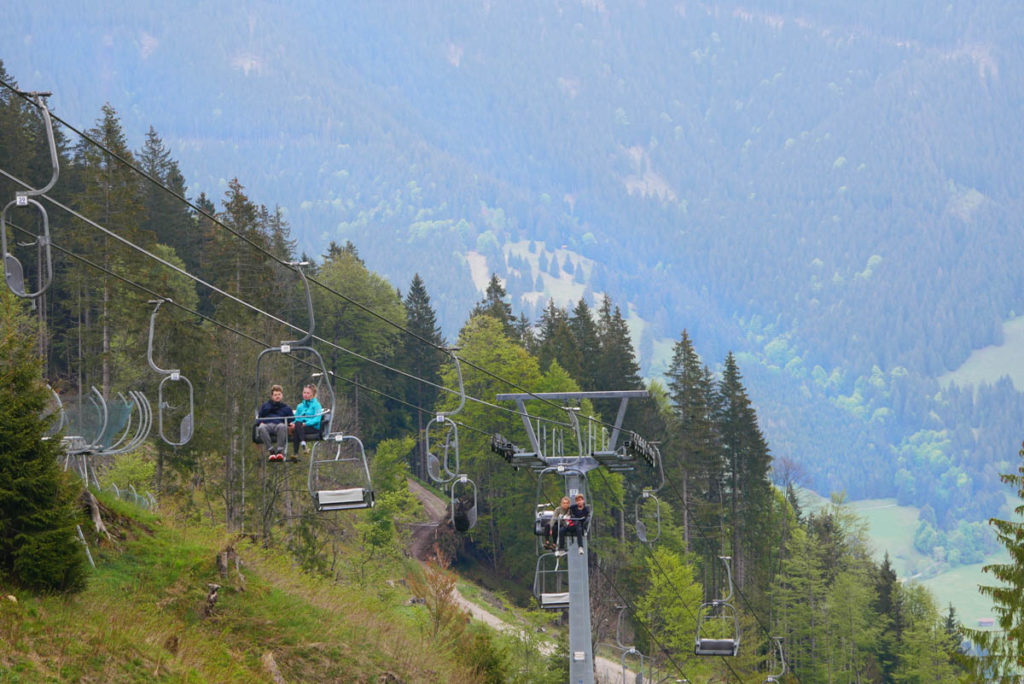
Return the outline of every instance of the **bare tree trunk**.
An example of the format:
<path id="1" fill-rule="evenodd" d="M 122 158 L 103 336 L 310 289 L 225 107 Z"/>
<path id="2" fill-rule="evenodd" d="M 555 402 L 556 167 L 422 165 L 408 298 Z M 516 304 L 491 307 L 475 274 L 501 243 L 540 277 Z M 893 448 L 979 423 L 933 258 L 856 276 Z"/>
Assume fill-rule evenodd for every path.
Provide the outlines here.
<path id="1" fill-rule="evenodd" d="M 684 469 L 683 476 L 682 488 L 683 506 L 683 520 L 684 540 L 687 551 L 692 551 L 690 544 L 690 527 L 687 494 L 688 475 Z"/>

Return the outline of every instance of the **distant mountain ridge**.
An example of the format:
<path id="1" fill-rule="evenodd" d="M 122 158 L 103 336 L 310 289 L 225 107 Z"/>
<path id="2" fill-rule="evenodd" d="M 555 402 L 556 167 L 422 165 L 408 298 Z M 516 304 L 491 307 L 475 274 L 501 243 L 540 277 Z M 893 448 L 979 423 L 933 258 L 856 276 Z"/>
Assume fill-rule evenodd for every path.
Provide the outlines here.
<path id="1" fill-rule="evenodd" d="M 319 255 L 330 241 L 352 240 L 371 267 L 402 289 L 420 272 L 451 337 L 480 293 L 470 263 L 504 277 L 515 309 L 535 318 L 558 282 L 571 283 L 585 295 L 606 291 L 631 314 L 645 371 L 658 374 L 672 341 L 686 328 L 711 366 L 736 350 L 776 457 L 797 463 L 810 487 L 933 505 L 940 525 L 992 515 L 1002 502 L 993 492 L 999 467 L 1015 453 L 1024 411 L 1018 389 L 1000 384 L 975 393 L 941 389 L 936 378 L 959 367 L 973 350 L 1002 341 L 1002 323 L 1024 309 L 1022 208 L 1024 141 L 1020 133 L 1022 51 L 1019 8 L 1007 1 L 913 5 L 765 0 L 739 3 L 525 2 L 410 2 L 177 4 L 155 10 L 124 1 L 106 3 L 102 12 L 64 1 L 9 8 L 0 57 L 25 87 L 53 89 L 56 112 L 85 127 L 110 100 L 137 141 L 152 124 L 178 159 L 191 188 L 219 201 L 227 180 L 237 175 L 256 201 L 283 206 L 302 249 Z"/>

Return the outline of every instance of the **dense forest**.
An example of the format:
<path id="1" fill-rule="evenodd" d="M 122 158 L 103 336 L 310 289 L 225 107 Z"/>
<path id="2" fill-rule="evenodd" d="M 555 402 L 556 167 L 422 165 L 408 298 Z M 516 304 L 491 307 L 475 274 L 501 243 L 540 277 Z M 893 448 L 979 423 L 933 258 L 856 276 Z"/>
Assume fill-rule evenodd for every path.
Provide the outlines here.
<path id="1" fill-rule="evenodd" d="M 144 472 L 146 481 L 186 519 L 223 525 L 285 551 L 307 571 L 343 582 L 368 582 L 399 547 L 403 528 L 422 520 L 404 475 L 425 475 L 423 420 L 459 404 L 457 371 L 446 348 L 458 346 L 468 400 L 460 412 L 462 464 L 479 488 L 479 524 L 465 536 L 447 530 L 439 543 L 459 567 L 483 566 L 510 586 L 529 587 L 534 571 L 536 480 L 510 467 L 488 447 L 496 431 L 518 444 L 527 442 L 518 414 L 494 403 L 498 393 L 648 388 L 651 399 L 632 403 L 625 426 L 659 445 L 666 478 L 644 471 L 627 475 L 596 471 L 588 484 L 593 510 L 591 569 L 595 638 L 613 640 L 616 605 L 627 604 L 636 644 L 676 678 L 737 681 L 763 678 L 776 636 L 783 637 L 791 681 L 955 681 L 964 673 L 956 614 L 941 609 L 921 586 L 900 583 L 888 561 L 874 562 L 861 523 L 844 509 L 841 495 L 820 511 L 801 511 L 792 481 L 772 484 L 779 475 L 737 355 L 725 353 L 715 373 L 696 351 L 696 337 L 684 330 L 674 343 L 664 382 L 644 383 L 623 310 L 607 295 L 594 308 L 582 297 L 569 309 L 550 301 L 536 320 L 516 310 L 502 280 L 493 275 L 483 298 L 467 311 L 456 339 L 444 339 L 431 293 L 435 281 L 415 275 L 403 291 L 372 270 L 359 244 L 331 242 L 319 256 L 299 251 L 282 211 L 257 203 L 236 178 L 221 197 L 187 197 L 187 181 L 158 133 L 151 128 L 141 149 L 130 149 L 117 110 L 107 105 L 83 137 L 57 136 L 59 180 L 43 199 L 55 265 L 53 281 L 43 297 L 19 304 L 5 292 L 4 341 L 41 359 L 41 374 L 63 399 L 72 424 L 65 431 L 88 430 L 89 412 L 78 408 L 92 386 L 109 399 L 133 389 L 156 397 L 160 377 L 146 364 L 153 300 L 166 300 L 155 325 L 152 358 L 190 378 L 195 390 L 194 433 L 184 447 L 152 442 L 132 454 L 94 458 L 96 472 Z M 298 267 L 308 269 L 318 346 L 336 391 L 332 429 L 360 436 L 369 453 L 377 506 L 351 517 L 317 516 L 307 507 L 303 472 L 269 464 L 250 438 L 254 411 L 278 382 L 291 403 L 318 369 L 294 356 L 254 371 L 260 351 L 300 337 L 311 326 Z M 50 158 L 40 112 L 21 96 L 6 88 L 0 95 L 0 198 L 50 178 Z M 729 556 L 744 644 L 740 658 L 710 660 L 692 655 L 696 612 L 701 603 L 729 592 L 720 557 Z M 42 230 L 39 210 L 15 206 L 4 217 L 29 283 L 45 276 L 33 236 Z M 657 517 L 649 500 L 641 515 L 659 523 L 656 545 L 636 540 L 634 509 L 644 487 L 660 487 Z M 6 546 L 0 549 L 0 579 L 28 584 L 32 566 L 12 561 Z M 545 402 L 529 402 L 532 417 L 556 428 L 566 412 Z M 585 401 L 580 412 L 610 423 L 615 408 Z M 360 540 L 355 557 L 338 552 L 349 539 Z M 554 485 L 540 496 L 554 500 L 560 493 Z M 46 397 L 39 382 L 25 393 Z M 0 80 L 15 83 L 0 64 Z M 180 397 L 155 410 L 173 410 Z M 5 454 L 0 467 L 15 467 Z"/>
<path id="2" fill-rule="evenodd" d="M 448 0 L 439 4 L 347 2 L 343 8 L 308 2 L 297 8 L 187 3 L 153 12 L 126 1 L 101 14 L 72 3 L 12 9 L 7 50 L 54 94 L 58 112 L 86 122 L 104 98 L 118 104 L 137 140 L 152 123 L 179 158 L 192 192 L 215 204 L 237 176 L 256 197 L 274 197 L 301 253 L 349 243 L 391 283 L 409 283 L 417 273 L 429 287 L 440 328 L 453 338 L 480 292 L 469 275 L 474 258 L 500 277 L 516 312 L 538 321 L 552 298 L 563 308 L 612 296 L 631 326 L 642 376 L 661 377 L 669 368 L 672 347 L 684 328 L 718 374 L 729 351 L 736 355 L 775 451 L 803 486 L 858 498 L 891 497 L 923 509 L 917 548 L 926 553 L 963 544 L 965 562 L 992 544 L 981 521 L 1002 511 L 998 474 L 1008 469 L 1024 413 L 1021 391 L 1006 379 L 965 387 L 938 382 L 977 349 L 1002 342 L 1002 323 L 1023 313 L 1019 110 L 1022 61 L 1018 7 L 1007 0 L 918 4 L 756 1 L 738 3 L 518 2 L 470 3 Z"/>

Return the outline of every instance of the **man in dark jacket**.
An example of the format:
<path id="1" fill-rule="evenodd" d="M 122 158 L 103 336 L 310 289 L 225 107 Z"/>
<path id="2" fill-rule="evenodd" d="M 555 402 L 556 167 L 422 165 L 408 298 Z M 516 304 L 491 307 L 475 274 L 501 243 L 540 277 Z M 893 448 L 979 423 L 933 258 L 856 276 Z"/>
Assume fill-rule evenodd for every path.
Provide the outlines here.
<path id="1" fill-rule="evenodd" d="M 575 535 L 578 546 L 578 552 L 580 555 L 584 554 L 584 536 L 586 533 L 590 515 L 590 509 L 586 506 L 584 496 L 579 492 L 575 497 L 575 504 L 569 508 L 569 520 L 566 527 L 566 531 L 568 535 Z"/>
<path id="2" fill-rule="evenodd" d="M 276 384 L 271 387 L 271 398 L 259 408 L 257 433 L 268 451 L 268 461 L 283 461 L 288 439 L 288 420 L 294 415 L 290 406 L 283 402 L 283 388 Z"/>

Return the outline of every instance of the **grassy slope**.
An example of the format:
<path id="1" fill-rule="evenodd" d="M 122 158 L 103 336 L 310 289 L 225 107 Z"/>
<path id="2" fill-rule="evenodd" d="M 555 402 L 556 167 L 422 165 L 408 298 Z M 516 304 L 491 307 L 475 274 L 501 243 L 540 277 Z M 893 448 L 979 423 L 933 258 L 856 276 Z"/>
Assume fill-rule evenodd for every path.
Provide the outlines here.
<path id="1" fill-rule="evenodd" d="M 471 681 L 467 673 L 438 653 L 418 624 L 420 611 L 403 606 L 408 597 L 391 588 L 375 586 L 366 591 L 321 580 L 300 573 L 283 558 L 217 530 L 176 526 L 113 501 L 104 501 L 113 508 L 106 518 L 119 540 L 92 551 L 98 565 L 85 592 L 68 600 L 18 595 L 18 603 L 0 600 L 0 681 L 132 681 L 239 682 L 272 681 L 271 671 L 263 664 L 269 653 L 286 681 L 387 681 L 388 672 L 402 682 Z M 232 545 L 242 562 L 240 574 L 233 569 L 223 578 L 216 568 L 217 553 Z M 203 615 L 209 583 L 221 584 L 218 601 L 208 618 Z"/>

